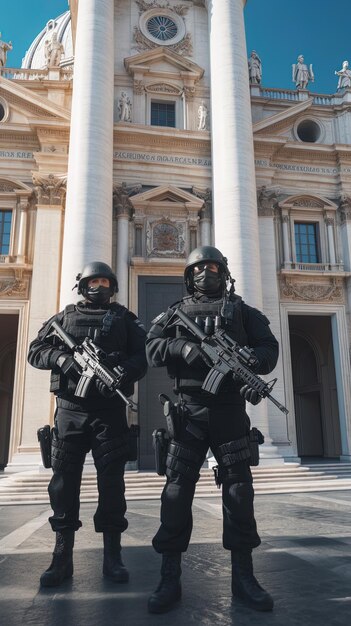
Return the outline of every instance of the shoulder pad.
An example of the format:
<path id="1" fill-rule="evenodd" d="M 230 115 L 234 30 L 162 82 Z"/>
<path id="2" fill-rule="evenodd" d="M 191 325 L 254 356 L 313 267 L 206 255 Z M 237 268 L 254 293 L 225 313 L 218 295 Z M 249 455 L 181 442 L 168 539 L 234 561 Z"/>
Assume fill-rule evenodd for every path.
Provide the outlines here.
<path id="1" fill-rule="evenodd" d="M 151 324 L 154 325 L 167 320 L 168 318 L 168 312 L 166 311 L 167 312 L 162 312 L 151 321 Z"/>
<path id="2" fill-rule="evenodd" d="M 143 330 L 145 330 L 145 326 L 133 312 L 129 310 L 127 310 L 127 317 L 129 317 L 133 323 L 139 327 Z"/>
<path id="3" fill-rule="evenodd" d="M 270 324 L 270 322 L 266 316 L 259 310 L 255 308 L 250 307 L 253 314 L 253 315 L 266 325 L 269 326 Z"/>
<path id="4" fill-rule="evenodd" d="M 70 304 L 66 306 L 63 313 L 64 315 L 68 313 L 74 312 L 76 310 L 76 306 L 74 304 Z"/>

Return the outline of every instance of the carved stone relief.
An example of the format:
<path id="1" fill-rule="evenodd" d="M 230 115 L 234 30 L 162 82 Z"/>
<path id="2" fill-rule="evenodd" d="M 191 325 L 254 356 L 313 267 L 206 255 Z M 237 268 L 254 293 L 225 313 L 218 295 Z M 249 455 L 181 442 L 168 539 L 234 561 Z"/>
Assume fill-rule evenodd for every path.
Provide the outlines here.
<path id="1" fill-rule="evenodd" d="M 28 285 L 27 281 L 10 278 L 11 279 L 6 279 L 0 280 L 0 296 L 4 295 L 9 296 L 26 297 L 27 295 Z"/>
<path id="2" fill-rule="evenodd" d="M 185 231 L 186 221 L 173 221 L 165 217 L 161 218 L 163 219 L 152 222 L 147 221 L 146 232 L 146 243 L 147 255 L 153 257 L 185 257 Z"/>
<path id="3" fill-rule="evenodd" d="M 153 8 L 168 9 L 181 16 L 185 16 L 189 10 L 189 7 L 181 4 L 177 5 L 171 5 L 168 1 L 150 0 L 149 1 L 143 0 L 135 0 L 139 8 L 139 13 L 141 14 L 148 10 Z"/>
<path id="4" fill-rule="evenodd" d="M 114 218 L 117 218 L 119 216 L 131 217 L 133 210 L 133 206 L 130 200 L 131 196 L 141 192 L 142 188 L 142 185 L 128 185 L 125 181 L 120 185 L 115 185 L 113 188 L 113 208 Z"/>
<path id="5" fill-rule="evenodd" d="M 263 217 L 274 216 L 278 201 L 279 189 L 268 189 L 265 185 L 257 190 L 257 196 L 258 214 Z"/>
<path id="6" fill-rule="evenodd" d="M 324 208 L 325 205 L 321 202 L 317 200 L 307 199 L 301 198 L 295 200 L 292 205 L 293 207 L 312 208 Z"/>
<path id="7" fill-rule="evenodd" d="M 138 52 L 149 50 L 159 47 L 160 44 L 158 44 L 148 39 L 141 31 L 139 27 L 135 26 L 134 29 L 134 39 L 136 44 L 136 48 Z M 168 45 L 167 48 L 181 55 L 191 56 L 193 52 L 192 38 L 190 33 L 187 33 L 183 39 L 177 43 L 172 45 Z"/>
<path id="8" fill-rule="evenodd" d="M 342 279 L 338 279 L 334 277 L 327 280 L 318 280 L 314 279 L 314 282 L 306 281 L 302 281 L 300 277 L 283 276 L 280 282 L 280 294 L 282 299 L 287 300 L 317 302 L 333 302 L 344 303 L 344 293 Z"/>
<path id="9" fill-rule="evenodd" d="M 141 95 L 143 94 L 145 90 L 145 86 L 142 80 L 134 80 L 133 85 L 133 90 L 136 95 Z"/>
<path id="10" fill-rule="evenodd" d="M 340 223 L 343 224 L 346 222 L 351 221 L 351 197 L 345 195 L 340 197 L 339 207 L 338 212 L 339 210 Z"/>
<path id="11" fill-rule="evenodd" d="M 9 182 L 11 181 L 0 180 L 0 192 L 14 192 L 18 187 L 15 183 Z"/>

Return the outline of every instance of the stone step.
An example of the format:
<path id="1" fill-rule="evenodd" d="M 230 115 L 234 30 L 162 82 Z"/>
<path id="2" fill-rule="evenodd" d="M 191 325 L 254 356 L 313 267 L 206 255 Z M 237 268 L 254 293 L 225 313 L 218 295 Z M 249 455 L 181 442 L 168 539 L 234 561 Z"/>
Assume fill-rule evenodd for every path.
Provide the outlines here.
<path id="1" fill-rule="evenodd" d="M 268 467 L 264 466 L 252 468 L 255 490 L 256 494 L 287 493 L 351 489 L 351 465 L 338 463 L 309 465 L 302 466 L 296 463 L 287 463 L 281 466 Z M 50 470 L 37 470 L 10 474 L 0 481 L 0 505 L 37 503 L 49 505 L 47 487 L 52 474 Z M 125 475 L 126 491 L 126 500 L 159 499 L 165 482 L 165 478 L 158 476 L 155 472 L 127 471 Z M 89 465 L 84 468 L 81 492 L 81 502 L 96 502 L 97 498 L 96 473 L 93 465 Z M 202 469 L 196 491 L 196 497 L 221 496 L 221 491 L 214 484 L 212 469 Z"/>

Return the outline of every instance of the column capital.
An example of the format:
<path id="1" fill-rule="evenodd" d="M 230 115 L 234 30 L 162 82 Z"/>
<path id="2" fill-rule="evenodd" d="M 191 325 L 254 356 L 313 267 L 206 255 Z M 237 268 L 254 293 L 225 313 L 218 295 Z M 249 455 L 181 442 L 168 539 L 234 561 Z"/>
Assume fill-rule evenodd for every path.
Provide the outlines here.
<path id="1" fill-rule="evenodd" d="M 57 176 L 53 174 L 47 174 L 45 175 L 34 172 L 32 178 L 34 186 L 34 190 L 38 204 L 59 205 L 63 205 L 65 194 L 66 196 L 66 190 L 67 176 Z"/>

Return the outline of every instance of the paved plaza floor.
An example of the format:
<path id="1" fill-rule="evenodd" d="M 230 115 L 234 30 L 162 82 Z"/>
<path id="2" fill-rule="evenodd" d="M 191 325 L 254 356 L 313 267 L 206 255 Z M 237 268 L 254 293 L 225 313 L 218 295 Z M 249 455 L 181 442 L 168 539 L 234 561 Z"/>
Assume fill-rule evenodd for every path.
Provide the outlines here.
<path id="1" fill-rule="evenodd" d="M 191 545 L 183 560 L 183 599 L 176 608 L 166 615 L 149 615 L 146 610 L 147 598 L 158 583 L 160 558 L 151 548 L 151 539 L 158 526 L 159 514 L 159 500 L 128 502 L 129 529 L 123 535 L 123 558 L 130 571 L 130 584 L 117 585 L 102 578 L 102 537 L 94 533 L 92 521 L 95 505 L 85 503 L 81 509 L 82 529 L 77 533 L 74 557 L 74 578 L 57 588 L 40 590 L 39 576 L 50 562 L 54 536 L 46 520 L 49 513 L 49 506 L 41 505 L 4 506 L 0 508 L 0 626 L 173 626 L 177 625 L 234 626 L 319 626 L 323 624 L 345 626 L 351 623 L 351 491 L 256 496 L 255 508 L 262 544 L 254 553 L 255 572 L 259 580 L 276 599 L 273 613 L 261 614 L 232 602 L 230 588 L 230 554 L 221 546 L 221 504 L 218 498 L 197 498 L 194 502 L 194 528 Z"/>

